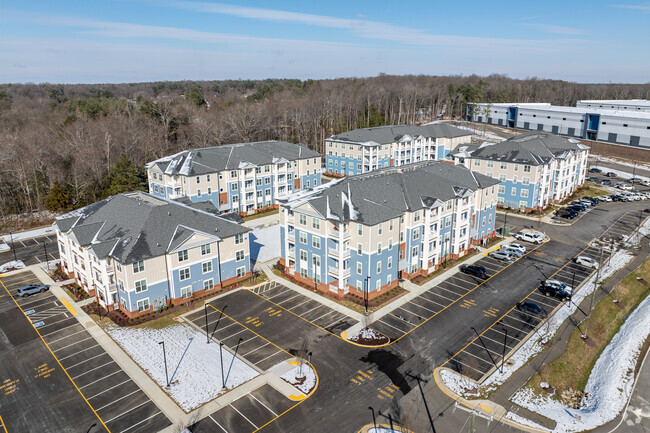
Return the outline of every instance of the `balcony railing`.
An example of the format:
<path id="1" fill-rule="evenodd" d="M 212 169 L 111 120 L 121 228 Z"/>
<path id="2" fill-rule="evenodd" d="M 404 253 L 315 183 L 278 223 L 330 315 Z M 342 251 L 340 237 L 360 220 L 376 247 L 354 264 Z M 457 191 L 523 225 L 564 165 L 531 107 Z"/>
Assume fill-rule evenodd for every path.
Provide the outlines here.
<path id="1" fill-rule="evenodd" d="M 336 237 L 338 238 L 339 237 L 341 232 L 340 230 L 336 230 L 332 228 L 329 231 L 330 236 Z M 343 233 L 343 237 L 346 238 L 347 238 L 351 236 L 350 230 L 344 230 Z"/>
<path id="2" fill-rule="evenodd" d="M 328 249 L 329 255 L 336 257 L 340 257 L 341 256 L 345 258 L 350 257 L 351 254 L 349 248 L 345 248 L 342 253 L 342 254 L 338 247 L 336 248 L 330 248 Z"/>
<path id="3" fill-rule="evenodd" d="M 108 265 L 110 266 L 106 266 L 106 272 L 109 273 L 109 274 L 114 272 L 114 266 Z"/>
<path id="4" fill-rule="evenodd" d="M 288 234 L 287 235 L 289 240 L 295 240 L 295 229 L 294 231 L 288 232 Z"/>
<path id="5" fill-rule="evenodd" d="M 334 267 L 330 266 L 328 269 L 330 274 L 337 277 L 338 279 L 339 271 L 339 267 Z M 351 273 L 350 268 L 348 268 L 342 270 L 343 274 L 343 278 L 344 277 L 350 276 Z"/>

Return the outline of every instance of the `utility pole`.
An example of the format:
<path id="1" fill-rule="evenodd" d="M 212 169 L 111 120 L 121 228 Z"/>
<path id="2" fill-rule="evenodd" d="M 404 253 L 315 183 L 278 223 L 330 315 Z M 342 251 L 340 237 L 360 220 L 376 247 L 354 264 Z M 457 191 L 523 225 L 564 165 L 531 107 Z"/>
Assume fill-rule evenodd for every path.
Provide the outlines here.
<path id="1" fill-rule="evenodd" d="M 588 312 L 587 318 L 590 318 L 590 316 L 593 306 L 594 297 L 598 287 L 600 271 L 602 264 L 603 251 L 604 249 L 602 245 L 600 245 L 600 252 L 599 265 L 597 270 L 596 279 L 594 284 L 594 288 L 592 292 L 590 303 L 589 314 Z M 585 330 L 581 337 L 581 338 L 586 340 L 588 338 L 587 333 L 588 326 L 590 321 L 585 322 Z"/>
<path id="2" fill-rule="evenodd" d="M 11 241 L 14 258 L 14 261 L 17 261 L 16 250 L 12 232 L 11 231 L 9 232 Z"/>

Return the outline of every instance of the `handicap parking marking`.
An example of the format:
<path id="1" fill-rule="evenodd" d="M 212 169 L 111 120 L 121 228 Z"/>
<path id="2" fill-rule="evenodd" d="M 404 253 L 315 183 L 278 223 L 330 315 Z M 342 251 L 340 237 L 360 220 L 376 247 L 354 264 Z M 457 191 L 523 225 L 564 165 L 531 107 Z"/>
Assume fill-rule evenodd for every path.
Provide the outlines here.
<path id="1" fill-rule="evenodd" d="M 32 325 L 36 328 L 43 326 L 44 326 L 44 322 L 40 321 Z"/>
<path id="2" fill-rule="evenodd" d="M 33 309 L 31 309 L 24 312 L 27 315 L 33 314 L 36 311 Z"/>

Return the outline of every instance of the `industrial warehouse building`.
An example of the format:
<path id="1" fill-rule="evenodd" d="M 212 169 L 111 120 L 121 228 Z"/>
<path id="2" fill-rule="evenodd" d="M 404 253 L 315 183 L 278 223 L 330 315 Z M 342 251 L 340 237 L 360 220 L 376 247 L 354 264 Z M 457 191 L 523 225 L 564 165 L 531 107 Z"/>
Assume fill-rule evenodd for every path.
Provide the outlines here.
<path id="1" fill-rule="evenodd" d="M 546 131 L 555 134 L 616 144 L 650 148 L 650 101 L 644 100 L 583 100 L 577 102 L 576 107 L 555 106 L 547 103 L 491 103 L 468 104 L 468 120 L 526 130 Z"/>

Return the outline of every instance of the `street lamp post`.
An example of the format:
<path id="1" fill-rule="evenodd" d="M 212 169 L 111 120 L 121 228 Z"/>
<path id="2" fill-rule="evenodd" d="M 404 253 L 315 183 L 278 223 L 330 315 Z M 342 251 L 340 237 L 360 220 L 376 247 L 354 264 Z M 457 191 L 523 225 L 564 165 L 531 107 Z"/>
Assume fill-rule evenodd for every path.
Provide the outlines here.
<path id="1" fill-rule="evenodd" d="M 365 279 L 366 286 L 365 289 L 364 294 L 365 314 L 368 314 L 369 294 L 369 282 L 370 276 L 367 276 Z"/>
<path id="2" fill-rule="evenodd" d="M 223 342 L 221 342 L 219 343 L 220 349 L 220 360 L 221 368 L 222 384 L 222 388 L 224 389 L 226 388 L 225 381 L 225 377 L 223 367 L 223 357 L 222 352 L 223 346 Z"/>
<path id="3" fill-rule="evenodd" d="M 372 408 L 371 406 L 367 408 L 372 412 L 373 424 L 376 431 L 377 429 L 377 427 L 375 413 L 373 407 Z"/>
<path id="4" fill-rule="evenodd" d="M 93 423 L 89 428 L 87 431 L 87 433 L 89 433 L 96 425 L 97 427 L 97 423 Z"/>
<path id="5" fill-rule="evenodd" d="M 12 246 L 13 253 L 14 257 L 14 261 L 17 261 L 16 250 L 12 232 L 10 230 L 9 235 L 10 233 L 10 238 Z"/>
<path id="6" fill-rule="evenodd" d="M 166 360 L 166 354 L 164 341 L 159 342 L 159 344 L 161 344 L 163 349 L 163 353 L 165 369 L 166 379 L 166 386 L 169 386 L 168 372 Z"/>
<path id="7" fill-rule="evenodd" d="M 208 317 L 207 309 L 208 303 L 204 303 L 205 324 L 206 340 L 206 344 L 209 344 L 210 342 L 208 326 L 208 320 L 207 315 Z"/>
<path id="8" fill-rule="evenodd" d="M 504 340 L 503 351 L 502 356 L 502 360 L 500 372 L 503 373 L 503 369 L 505 360 L 506 347 L 507 339 L 507 328 L 504 328 L 505 335 Z"/>
<path id="9" fill-rule="evenodd" d="M 46 261 L 47 271 L 49 271 L 49 260 L 46 247 L 46 243 L 44 241 L 43 244 L 45 255 Z"/>

